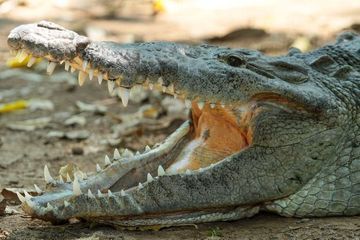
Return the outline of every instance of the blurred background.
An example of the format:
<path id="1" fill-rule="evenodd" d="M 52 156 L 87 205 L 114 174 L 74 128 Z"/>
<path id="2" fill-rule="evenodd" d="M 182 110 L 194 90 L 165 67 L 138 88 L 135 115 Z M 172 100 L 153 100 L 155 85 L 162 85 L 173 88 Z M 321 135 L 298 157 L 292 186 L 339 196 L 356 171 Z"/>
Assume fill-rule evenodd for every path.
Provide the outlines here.
<path id="1" fill-rule="evenodd" d="M 31 68 L 26 67 L 28 59 L 20 62 L 9 54 L 6 40 L 10 30 L 21 24 L 49 20 L 87 36 L 96 41 L 108 40 L 123 43 L 164 40 L 193 44 L 206 43 L 237 48 L 253 48 L 270 55 L 285 54 L 290 47 L 296 47 L 303 51 L 308 51 L 334 40 L 337 34 L 345 30 L 360 31 L 360 0 L 164 0 L 0 0 L 0 192 L 0 239 L 11 236 L 15 239 L 39 239 L 92 237 L 98 230 L 89 230 L 78 225 L 68 227 L 65 233 L 40 221 L 28 221 L 19 208 L 14 192 L 23 189 L 32 192 L 31 186 L 35 183 L 44 188 L 43 167 L 46 163 L 55 177 L 62 167 L 74 169 L 80 168 L 87 172 L 94 172 L 96 163 L 102 164 L 105 154 L 112 156 L 115 147 L 122 152 L 126 148 L 133 152 L 142 151 L 146 145 L 152 146 L 161 141 L 177 127 L 187 116 L 187 110 L 182 102 L 164 94 L 140 89 L 131 95 L 129 107 L 124 108 L 118 98 L 109 96 L 105 84 L 99 87 L 96 81 L 87 81 L 81 89 L 77 83 L 77 76 L 64 71 L 59 65 L 52 76 L 46 75 L 46 61 L 40 61 Z M 157 235 L 165 239 L 204 239 L 208 237 L 237 237 L 286 239 L 290 236 L 308 238 L 335 236 L 334 229 L 352 236 L 360 227 L 359 218 L 299 221 L 270 216 L 253 219 L 249 222 L 227 223 L 205 225 L 197 229 L 190 228 L 179 230 L 163 231 Z M 100 239 L 120 234 L 109 229 L 101 229 Z M 150 239 L 146 233 L 140 234 L 128 233 L 122 236 L 138 239 Z"/>

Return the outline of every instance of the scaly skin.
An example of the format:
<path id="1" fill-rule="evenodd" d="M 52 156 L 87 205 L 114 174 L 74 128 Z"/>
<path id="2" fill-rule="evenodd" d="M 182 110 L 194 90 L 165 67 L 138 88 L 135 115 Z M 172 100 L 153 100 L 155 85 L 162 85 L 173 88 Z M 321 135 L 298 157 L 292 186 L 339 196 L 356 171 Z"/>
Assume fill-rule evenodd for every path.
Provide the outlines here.
<path id="1" fill-rule="evenodd" d="M 302 53 L 294 48 L 286 56 L 270 57 L 253 50 L 224 48 L 206 45 L 194 46 L 163 42 L 130 44 L 122 45 L 110 42 L 92 42 L 88 39 L 53 23 L 43 22 L 16 27 L 9 35 L 8 44 L 14 50 L 26 50 L 18 55 L 31 54 L 35 57 L 44 57 L 53 62 L 70 64 L 72 68 L 80 71 L 78 83 L 83 84 L 86 74 L 94 75 L 107 81 L 111 93 L 116 84 L 117 90 L 126 106 L 128 90 L 136 84 L 159 89 L 178 97 L 192 101 L 192 113 L 189 121 L 185 123 L 161 145 L 140 155 L 132 156 L 126 152 L 120 157 L 116 151 L 112 163 L 86 179 L 82 179 L 80 174 L 71 177 L 73 182 L 63 182 L 50 177 L 46 167 L 45 176 L 48 183 L 46 191 L 39 196 L 20 195 L 24 211 L 34 217 L 57 223 L 74 217 L 117 226 L 169 226 L 223 220 L 232 220 L 252 216 L 261 210 L 272 211 L 284 216 L 305 217 L 316 217 L 360 214 L 360 36 L 353 33 L 343 33 L 334 44 L 325 46 L 309 53 Z M 160 163 L 166 170 L 165 174 L 159 168 L 158 177 L 152 178 L 148 173 L 155 175 Z M 193 162 L 186 166 L 179 164 L 188 156 Z M 102 194 L 91 194 L 99 190 Z"/>

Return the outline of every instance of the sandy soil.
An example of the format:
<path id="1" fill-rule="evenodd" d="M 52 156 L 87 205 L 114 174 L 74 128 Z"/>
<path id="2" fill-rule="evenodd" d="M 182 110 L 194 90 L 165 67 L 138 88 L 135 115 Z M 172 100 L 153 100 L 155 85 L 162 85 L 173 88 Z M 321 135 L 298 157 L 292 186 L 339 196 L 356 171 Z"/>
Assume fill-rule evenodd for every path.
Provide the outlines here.
<path id="1" fill-rule="evenodd" d="M 126 113 L 137 111 L 141 105 L 150 103 L 156 105 L 165 97 L 151 95 L 140 104 L 132 102 L 126 110 L 117 99 L 110 98 L 105 87 L 99 88 L 95 82 L 88 82 L 81 88 L 73 84 L 74 78 L 64 74 L 59 70 L 51 77 L 47 77 L 43 68 L 28 70 L 9 70 L 3 65 L 8 56 L 5 42 L 8 31 L 14 26 L 22 23 L 18 16 L 27 8 L 22 8 L 17 12 L 7 13 L 6 18 L 0 18 L 0 103 L 37 98 L 51 101 L 54 105 L 54 110 L 32 110 L 28 109 L 0 115 L 0 190 L 6 187 L 21 188 L 31 187 L 35 183 L 43 188 L 43 166 L 47 164 L 54 176 L 60 167 L 70 162 L 76 163 L 82 170 L 92 172 L 97 162 L 102 162 L 105 154 L 112 154 L 114 147 L 105 141 L 114 138 L 113 126 L 120 123 L 119 117 Z M 233 222 L 204 224 L 165 229 L 155 232 L 138 232 L 118 230 L 103 226 L 90 226 L 85 223 L 78 223 L 56 226 L 37 220 L 33 220 L 24 215 L 16 202 L 9 200 L 5 216 L 0 216 L 0 239 L 172 239 L 360 239 L 360 217 L 323 218 L 319 219 L 300 219 L 284 218 L 269 214 L 261 214 L 253 218 Z M 95 37 L 117 40 L 124 42 L 136 39 L 156 39 L 200 42 L 206 40 L 211 43 L 237 47 L 255 48 L 270 54 L 284 53 L 291 44 L 298 44 L 308 50 L 333 39 L 336 33 L 356 23 L 360 11 L 354 0 L 346 9 L 332 4 L 332 10 L 337 9 L 336 19 L 343 19 L 334 23 L 335 27 L 323 34 L 315 34 L 314 27 L 320 29 L 321 24 L 314 26 L 307 33 L 302 26 L 299 31 L 288 31 L 279 27 L 275 30 L 265 26 L 260 29 L 249 28 L 250 24 L 241 23 L 239 29 L 233 25 L 221 34 L 217 31 L 204 33 L 196 36 L 184 31 L 185 27 L 179 27 L 176 32 L 176 26 L 183 26 L 178 17 L 166 21 L 166 14 L 157 21 L 141 14 L 141 21 L 132 21 L 128 19 L 95 19 L 93 15 L 77 10 L 69 11 L 68 15 L 73 17 L 75 11 L 79 20 L 59 21 L 81 32 L 91 34 Z M 170 126 L 156 130 L 149 130 L 142 128 L 133 135 L 125 137 L 113 145 L 120 148 L 127 147 L 134 151 L 142 149 L 146 144 L 153 145 L 161 140 L 178 125 L 180 121 L 174 121 Z M 46 117 L 51 118 L 49 123 L 31 131 L 21 131 L 9 129 L 8 124 L 23 120 L 36 119 Z M 91 135 L 83 140 L 75 140 L 51 138 L 47 135 L 52 131 L 61 131 L 68 132 L 86 129 Z M 75 105 L 76 100 L 91 104 L 99 103 L 109 108 L 103 115 L 90 112 L 80 112 Z M 85 126 L 66 126 L 63 121 L 74 115 L 86 118 Z M 160 35 L 172 25 L 172 34 Z M 94 28 L 89 30 L 89 23 L 96 23 Z M 25 21 L 34 21 L 36 17 L 29 17 Z M 130 29 L 136 27 L 126 34 L 123 29 Z M 327 22 L 322 17 L 318 22 Z M 258 6 L 251 6 L 255 9 L 262 8 Z M 230 29 L 235 31 L 227 35 Z M 347 18 L 340 18 L 345 14 Z M 108 29 L 104 32 L 99 30 Z M 175 20 L 178 24 L 174 25 Z"/>

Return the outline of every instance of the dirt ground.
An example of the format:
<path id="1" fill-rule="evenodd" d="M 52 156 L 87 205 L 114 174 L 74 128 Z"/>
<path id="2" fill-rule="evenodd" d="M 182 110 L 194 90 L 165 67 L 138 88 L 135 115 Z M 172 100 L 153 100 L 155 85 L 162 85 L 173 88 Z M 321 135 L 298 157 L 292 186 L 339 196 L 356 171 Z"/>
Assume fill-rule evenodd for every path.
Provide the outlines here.
<path id="1" fill-rule="evenodd" d="M 34 9 L 33 4 L 38 4 L 39 0 L 5 8 L 0 8 L 0 104 L 23 100 L 35 102 L 31 108 L 0 114 L 0 191 L 5 188 L 20 188 L 31 189 L 34 183 L 44 188 L 43 167 L 46 163 L 54 176 L 60 167 L 73 162 L 85 172 L 93 172 L 97 163 L 102 163 L 105 154 L 112 154 L 115 147 L 120 149 L 127 148 L 133 151 L 142 150 L 145 145 L 152 146 L 163 139 L 177 127 L 186 116 L 183 104 L 172 99 L 168 100 L 165 95 L 147 92 L 135 95 L 127 108 L 123 107 L 119 99 L 110 97 L 105 86 L 99 87 L 96 81 L 89 81 L 81 88 L 76 85 L 76 76 L 62 72 L 62 67 L 58 67 L 53 75 L 49 77 L 45 73 L 46 64 L 41 63 L 32 69 L 18 68 L 8 68 L 5 63 L 9 56 L 5 40 L 10 29 L 17 25 L 42 19 L 50 19 L 96 39 L 108 39 L 123 42 L 150 40 L 170 40 L 194 43 L 205 42 L 233 47 L 255 48 L 269 54 L 284 54 L 291 45 L 306 51 L 333 40 L 337 34 L 345 29 L 360 30 L 360 5 L 355 1 L 334 1 L 328 5 L 322 0 L 312 7 L 309 1 L 283 1 L 270 12 L 272 0 L 261 6 L 262 1 L 254 1 L 253 5 L 243 0 L 242 15 L 238 19 L 238 24 L 234 24 L 236 17 L 231 14 L 231 21 L 219 17 L 208 22 L 203 29 L 204 21 L 213 11 L 214 6 L 206 5 L 208 11 L 200 11 L 198 5 L 191 6 L 174 1 L 169 5 L 168 10 L 154 18 L 149 4 L 140 4 L 138 0 L 131 4 L 121 5 L 119 12 L 110 11 L 105 5 L 106 1 L 99 7 L 98 1 L 89 1 L 92 7 L 86 12 L 83 6 L 64 7 L 64 11 L 54 17 L 53 13 L 58 6 L 44 4 Z M 360 239 L 360 217 L 347 217 L 303 219 L 285 218 L 270 214 L 263 213 L 252 218 L 226 223 L 221 222 L 165 229 L 153 232 L 138 232 L 113 229 L 105 226 L 91 226 L 86 223 L 75 223 L 58 226 L 30 218 L 23 214 L 15 198 L 10 197 L 6 204 L 6 209 L 2 216 L 0 203 L 0 239 L 203 239 Z M 142 118 L 137 124 L 129 124 L 131 117 L 137 117 L 136 112 L 143 112 Z M 286 20 L 292 12 L 302 21 Z M 258 17 L 266 10 L 266 19 L 260 21 Z M 141 111 L 143 105 L 148 106 L 151 111 Z M 194 22 L 194 28 L 185 27 Z M 284 9 L 291 9 L 280 16 Z M 309 10 L 301 9 L 309 4 Z M 226 13 L 223 5 L 219 10 Z M 59 133 L 69 136 L 57 137 Z M 88 108 L 80 106 L 85 103 Z"/>

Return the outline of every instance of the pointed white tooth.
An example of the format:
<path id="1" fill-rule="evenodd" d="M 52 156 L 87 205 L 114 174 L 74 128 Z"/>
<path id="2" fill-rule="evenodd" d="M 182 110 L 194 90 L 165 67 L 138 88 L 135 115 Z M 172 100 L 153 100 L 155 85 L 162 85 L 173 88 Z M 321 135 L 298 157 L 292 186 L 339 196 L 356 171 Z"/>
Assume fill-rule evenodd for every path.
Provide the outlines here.
<path id="1" fill-rule="evenodd" d="M 224 108 L 225 108 L 225 103 L 221 102 L 221 107 Z"/>
<path id="2" fill-rule="evenodd" d="M 118 89 L 118 94 L 122 101 L 124 107 L 125 107 L 129 104 L 128 103 L 130 92 L 130 90 L 126 88 L 120 87 Z"/>
<path id="3" fill-rule="evenodd" d="M 162 176 L 165 175 L 165 171 L 161 165 L 159 165 L 158 170 L 158 176 Z"/>
<path id="4" fill-rule="evenodd" d="M 124 190 L 123 189 L 120 191 L 120 195 L 124 197 L 126 194 Z"/>
<path id="5" fill-rule="evenodd" d="M 71 66 L 71 73 L 74 73 L 76 71 L 75 67 Z"/>
<path id="6" fill-rule="evenodd" d="M 112 158 L 116 159 L 116 160 L 121 158 L 121 156 L 117 148 L 114 150 L 114 155 L 113 153 L 114 157 Z"/>
<path id="7" fill-rule="evenodd" d="M 81 71 L 79 71 L 78 78 L 78 82 L 79 86 L 82 86 L 84 83 L 86 79 L 87 75 L 85 72 Z"/>
<path id="8" fill-rule="evenodd" d="M 125 149 L 123 153 L 123 156 L 126 157 L 133 157 L 134 155 L 132 152 L 127 149 Z"/>
<path id="9" fill-rule="evenodd" d="M 201 110 L 204 108 L 205 104 L 205 102 L 201 101 L 200 101 L 196 104 L 198 104 L 198 108 Z"/>
<path id="10" fill-rule="evenodd" d="M 140 152 L 138 151 L 136 151 L 135 156 L 139 156 L 140 154 Z"/>
<path id="11" fill-rule="evenodd" d="M 28 55 L 25 50 L 21 50 L 17 55 L 18 62 L 21 63 L 25 60 Z"/>
<path id="12" fill-rule="evenodd" d="M 112 95 L 114 90 L 115 85 L 115 81 L 108 80 L 107 82 L 109 94 Z"/>
<path id="13" fill-rule="evenodd" d="M 98 73 L 98 77 L 97 75 L 98 79 L 99 86 L 101 84 L 103 80 L 103 76 L 102 73 Z"/>
<path id="14" fill-rule="evenodd" d="M 162 86 L 162 92 L 164 92 L 165 94 L 166 90 L 166 86 Z"/>
<path id="15" fill-rule="evenodd" d="M 31 199 L 32 197 L 25 189 L 24 191 L 25 199 Z"/>
<path id="16" fill-rule="evenodd" d="M 65 71 L 69 71 L 70 66 L 70 62 L 69 61 L 65 61 L 65 66 L 64 67 Z"/>
<path id="17" fill-rule="evenodd" d="M 35 183 L 34 185 L 35 191 L 39 194 L 41 194 L 43 192 Z"/>
<path id="18" fill-rule="evenodd" d="M 64 183 L 64 179 L 63 179 L 62 175 L 59 175 L 59 181 L 60 183 Z"/>
<path id="19" fill-rule="evenodd" d="M 143 187 L 142 183 L 139 182 L 138 187 L 138 189 L 142 189 Z"/>
<path id="20" fill-rule="evenodd" d="M 86 71 L 87 65 L 88 65 L 88 61 L 84 60 L 82 66 L 83 71 Z"/>
<path id="21" fill-rule="evenodd" d="M 216 104 L 215 103 L 211 103 L 210 106 L 211 108 L 215 108 L 216 106 Z"/>
<path id="22" fill-rule="evenodd" d="M 151 174 L 149 172 L 147 175 L 147 182 L 152 182 L 154 180 Z"/>
<path id="23" fill-rule="evenodd" d="M 174 85 L 171 83 L 167 88 L 169 93 L 172 94 L 174 94 L 175 90 L 174 89 Z"/>
<path id="24" fill-rule="evenodd" d="M 163 78 L 161 77 L 159 77 L 157 82 L 159 86 L 162 86 L 163 84 Z"/>
<path id="25" fill-rule="evenodd" d="M 103 195 L 99 189 L 98 188 L 97 195 L 99 197 L 103 197 Z"/>
<path id="26" fill-rule="evenodd" d="M 52 205 L 48 202 L 47 205 L 46 209 L 48 210 L 46 211 L 52 211 L 54 209 Z"/>
<path id="27" fill-rule="evenodd" d="M 94 75 L 94 71 L 95 70 L 91 69 L 87 72 L 89 72 L 89 79 L 92 80 Z"/>
<path id="28" fill-rule="evenodd" d="M 89 198 L 95 198 L 95 197 L 90 189 L 88 189 L 88 194 L 87 194 Z"/>
<path id="29" fill-rule="evenodd" d="M 50 76 L 54 71 L 56 66 L 56 63 L 55 62 L 51 62 L 49 61 L 47 68 L 47 72 Z"/>
<path id="30" fill-rule="evenodd" d="M 96 170 L 97 172 L 101 172 L 102 170 L 99 164 L 96 164 Z"/>
<path id="31" fill-rule="evenodd" d="M 44 175 L 45 181 L 46 183 L 50 183 L 54 181 L 54 180 L 51 176 L 48 168 L 46 164 L 44 167 Z"/>
<path id="32" fill-rule="evenodd" d="M 185 174 L 190 175 L 191 174 L 191 170 L 189 169 L 188 168 L 185 172 Z"/>
<path id="33" fill-rule="evenodd" d="M 35 57 L 31 57 L 27 64 L 27 67 L 31 67 L 36 61 L 36 58 Z"/>
<path id="34" fill-rule="evenodd" d="M 111 165 L 111 162 L 108 156 L 106 155 L 104 159 L 105 165 Z"/>
<path id="35" fill-rule="evenodd" d="M 185 102 L 185 106 L 186 108 L 190 108 L 191 106 L 191 101 L 188 99 L 186 99 Z"/>
<path id="36" fill-rule="evenodd" d="M 25 200 L 27 205 L 31 208 L 34 208 L 35 206 L 35 204 L 29 199 L 27 199 Z"/>
<path id="37" fill-rule="evenodd" d="M 146 144 L 145 151 L 146 152 L 151 151 L 151 148 L 147 145 Z"/>
<path id="38" fill-rule="evenodd" d="M 76 196 L 78 196 L 82 194 L 79 182 L 77 176 L 74 176 L 73 187 L 73 194 Z"/>
<path id="39" fill-rule="evenodd" d="M 24 203 L 26 201 L 25 197 L 21 194 L 22 193 L 16 192 L 18 199 L 22 202 L 20 203 Z"/>
<path id="40" fill-rule="evenodd" d="M 150 90 L 153 90 L 154 86 L 152 83 L 148 83 L 150 84 L 148 85 Z"/>
<path id="41" fill-rule="evenodd" d="M 65 200 L 64 200 L 64 206 L 67 207 L 71 204 L 67 201 Z"/>
<path id="42" fill-rule="evenodd" d="M 108 197 L 114 197 L 114 196 L 110 189 L 108 189 Z"/>
<path id="43" fill-rule="evenodd" d="M 67 173 L 66 180 L 68 182 L 72 182 L 71 178 L 69 174 L 70 173 Z"/>

